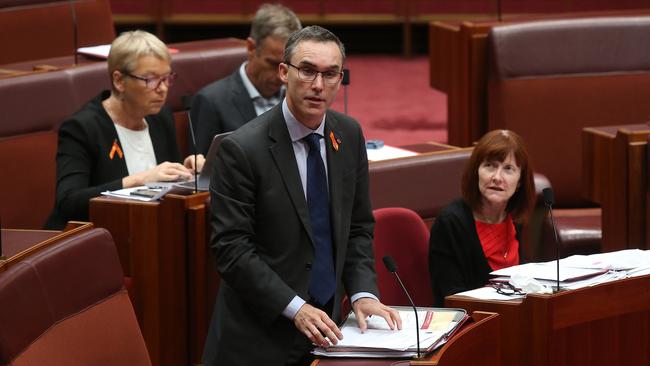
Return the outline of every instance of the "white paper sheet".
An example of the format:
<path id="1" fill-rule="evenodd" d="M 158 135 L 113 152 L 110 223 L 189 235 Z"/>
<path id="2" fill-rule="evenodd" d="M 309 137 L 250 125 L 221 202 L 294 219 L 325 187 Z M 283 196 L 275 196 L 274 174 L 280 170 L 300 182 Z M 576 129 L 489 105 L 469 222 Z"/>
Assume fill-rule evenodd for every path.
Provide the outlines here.
<path id="1" fill-rule="evenodd" d="M 386 145 L 378 149 L 367 149 L 368 161 L 378 161 L 392 159 L 417 155 L 417 153 L 407 150 L 402 149 Z"/>

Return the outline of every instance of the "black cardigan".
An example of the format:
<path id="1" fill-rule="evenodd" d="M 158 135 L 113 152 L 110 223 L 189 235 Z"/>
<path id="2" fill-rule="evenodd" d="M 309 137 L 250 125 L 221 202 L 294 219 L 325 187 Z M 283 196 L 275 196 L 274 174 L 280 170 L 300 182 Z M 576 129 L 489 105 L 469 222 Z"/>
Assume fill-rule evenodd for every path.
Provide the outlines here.
<path id="1" fill-rule="evenodd" d="M 434 306 L 443 306 L 445 296 L 481 287 L 489 281 L 489 273 L 493 271 L 489 265 L 484 253 L 477 233 L 471 208 L 461 199 L 457 199 L 444 209 L 437 217 L 431 231 L 429 253 L 429 269 L 433 291 Z M 516 224 L 516 237 L 520 244 L 519 251 L 521 260 L 521 226 Z"/>
<path id="2" fill-rule="evenodd" d="M 114 141 L 121 145 L 113 122 L 102 106 L 102 101 L 110 96 L 110 91 L 105 91 L 86 104 L 70 118 L 62 123 L 58 134 L 56 199 L 54 209 L 44 227 L 51 229 L 62 229 L 69 220 L 88 221 L 89 200 L 104 191 L 122 189 L 122 179 L 129 175 L 125 159 L 114 153 L 113 160 L 109 157 Z M 168 162 L 180 162 L 180 155 L 177 147 L 175 126 L 172 114 L 166 107 L 157 114 L 146 117 L 157 163 Z"/>

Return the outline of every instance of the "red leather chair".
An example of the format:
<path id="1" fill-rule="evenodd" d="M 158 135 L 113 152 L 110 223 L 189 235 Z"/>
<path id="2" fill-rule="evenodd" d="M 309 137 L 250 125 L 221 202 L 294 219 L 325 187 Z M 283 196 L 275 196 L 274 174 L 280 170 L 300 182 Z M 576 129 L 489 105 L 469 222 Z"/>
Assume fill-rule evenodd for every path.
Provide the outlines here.
<path id="1" fill-rule="evenodd" d="M 583 197 L 582 187 L 581 134 L 584 127 L 639 123 L 646 120 L 650 112 L 650 105 L 646 102 L 650 97 L 650 53 L 647 48 L 637 46 L 650 42 L 650 16 L 585 18 L 523 23 L 493 27 L 489 35 L 490 71 L 488 79 L 488 129 L 510 129 L 519 133 L 526 142 L 531 161 L 535 170 L 547 176 L 553 185 L 556 199 L 556 219 L 562 255 L 595 253 L 601 251 L 601 211 Z M 547 224 L 544 238 L 545 247 L 555 248 L 553 231 Z"/>
<path id="2" fill-rule="evenodd" d="M 416 306 L 429 306 L 433 304 L 432 290 L 430 282 L 428 264 L 429 231 L 421 217 L 412 210 L 404 208 L 382 208 L 373 211 L 376 221 L 374 239 L 374 249 L 376 265 L 377 281 L 382 302 L 388 305 L 410 305 L 409 301 L 395 278 L 394 274 L 388 272 L 383 263 L 382 257 L 389 255 L 394 258 L 398 268 L 398 273 L 414 302 Z"/>
<path id="3" fill-rule="evenodd" d="M 92 229 L 58 241 L 30 255 L 10 258 L 0 268 L 0 365 L 64 365 L 68 366 L 95 365 L 152 365 L 126 290 L 123 285 L 123 274 L 112 237 L 105 229 Z"/>

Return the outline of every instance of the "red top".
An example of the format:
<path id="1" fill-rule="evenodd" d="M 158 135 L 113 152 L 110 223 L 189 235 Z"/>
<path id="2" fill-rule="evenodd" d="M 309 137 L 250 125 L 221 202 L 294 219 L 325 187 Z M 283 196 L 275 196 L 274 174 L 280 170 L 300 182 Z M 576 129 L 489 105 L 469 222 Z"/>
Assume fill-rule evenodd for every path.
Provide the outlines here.
<path id="1" fill-rule="evenodd" d="M 509 214 L 503 222 L 495 224 L 490 224 L 475 220 L 475 224 L 479 239 L 481 243 L 484 253 L 489 265 L 493 270 L 497 270 L 519 264 L 519 244 L 516 238 L 516 232 L 512 218 Z"/>

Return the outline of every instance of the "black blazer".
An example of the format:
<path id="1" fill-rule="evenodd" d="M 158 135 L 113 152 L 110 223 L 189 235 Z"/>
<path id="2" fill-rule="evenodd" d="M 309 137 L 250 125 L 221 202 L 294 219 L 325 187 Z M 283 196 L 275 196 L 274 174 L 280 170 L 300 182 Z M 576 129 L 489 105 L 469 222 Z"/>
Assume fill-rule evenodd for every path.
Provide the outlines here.
<path id="1" fill-rule="evenodd" d="M 434 306 L 443 306 L 445 296 L 481 287 L 488 283 L 489 273 L 493 271 L 489 265 L 484 253 L 477 233 L 471 208 L 461 199 L 457 199 L 444 209 L 437 217 L 431 230 L 429 256 L 429 270 L 433 289 Z M 520 244 L 519 247 L 520 261 L 522 260 L 521 225 L 515 225 L 516 231 L 516 237 Z"/>
<path id="2" fill-rule="evenodd" d="M 238 67 L 231 75 L 210 84 L 201 89 L 193 98 L 190 112 L 192 124 L 196 137 L 197 152 L 206 155 L 214 136 L 219 133 L 233 131 L 240 127 L 257 116 L 254 106 L 240 76 Z M 193 146 L 192 140 L 189 146 Z"/>
<path id="3" fill-rule="evenodd" d="M 311 265 L 314 255 L 308 210 L 291 141 L 280 104 L 237 130 L 222 142 L 211 181 L 212 237 L 211 243 L 222 279 L 204 353 L 204 364 L 209 365 L 283 365 L 297 337 L 307 338 L 297 331 L 292 321 L 281 314 L 296 294 L 307 301 Z M 335 267 L 337 285 L 332 320 L 340 320 L 340 304 L 345 290 L 349 294 L 368 292 L 378 295 L 372 247 L 373 222 L 368 187 L 368 165 L 363 135 L 359 123 L 335 111 L 327 111 L 325 131 Z M 340 142 L 336 152 L 329 136 L 331 131 Z"/>
<path id="4" fill-rule="evenodd" d="M 56 161 L 57 169 L 57 181 L 55 206 L 45 226 L 49 229 L 62 229 L 69 220 L 88 221 L 89 200 L 104 191 L 122 189 L 122 179 L 129 175 L 125 160 L 114 153 L 112 160 L 109 156 L 115 140 L 121 148 L 117 132 L 112 121 L 100 103 L 110 95 L 110 91 L 105 91 L 86 104 L 70 118 L 63 122 L 59 130 Z M 175 127 L 172 115 L 168 108 L 163 108 L 159 114 L 146 117 L 157 163 L 159 164 L 165 161 L 180 162 L 180 156 L 176 141 Z"/>

